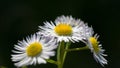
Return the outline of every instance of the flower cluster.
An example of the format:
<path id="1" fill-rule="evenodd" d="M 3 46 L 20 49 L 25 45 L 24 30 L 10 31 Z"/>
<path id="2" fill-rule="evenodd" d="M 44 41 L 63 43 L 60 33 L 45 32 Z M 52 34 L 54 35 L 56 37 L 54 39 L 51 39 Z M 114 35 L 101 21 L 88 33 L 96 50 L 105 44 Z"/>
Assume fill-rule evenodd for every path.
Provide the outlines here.
<path id="1" fill-rule="evenodd" d="M 106 50 L 102 49 L 102 46 L 98 40 L 99 36 L 100 35 L 94 34 L 93 28 L 88 26 L 88 25 L 79 19 L 76 19 L 71 16 L 59 16 L 61 17 L 57 17 L 54 22 L 44 22 L 44 24 L 43 26 L 39 26 L 39 31 L 36 33 L 32 35 L 27 37 L 27 38 L 22 41 L 20 41 L 16 44 L 18 45 L 14 45 L 14 49 L 16 49 L 11 51 L 15 54 L 12 54 L 12 58 L 10 59 L 15 62 L 15 66 L 20 67 L 30 65 L 42 64 L 46 64 L 48 62 L 58 65 L 58 68 L 62 68 L 64 63 L 65 57 L 68 51 L 74 51 L 74 50 L 78 51 L 82 49 L 90 49 L 93 54 L 94 59 L 103 66 L 105 65 L 103 64 L 107 64 L 107 60 L 103 57 L 106 56 L 108 56 L 103 52 Z M 80 42 L 80 41 L 86 44 L 86 46 L 81 48 L 82 47 L 78 48 L 70 49 L 70 43 Z M 54 49 L 57 49 L 57 57 L 56 61 L 50 59 L 51 56 L 55 56 L 56 53 L 55 52 L 56 50 Z"/>

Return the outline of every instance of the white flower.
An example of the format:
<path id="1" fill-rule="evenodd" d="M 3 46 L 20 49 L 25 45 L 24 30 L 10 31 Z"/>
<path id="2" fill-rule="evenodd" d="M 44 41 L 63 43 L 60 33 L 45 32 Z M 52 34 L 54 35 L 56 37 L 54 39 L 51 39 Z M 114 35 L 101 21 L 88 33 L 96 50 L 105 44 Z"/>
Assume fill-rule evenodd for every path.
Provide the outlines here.
<path id="1" fill-rule="evenodd" d="M 57 18 L 54 23 L 52 22 L 48 23 L 50 22 L 45 22 L 44 24 L 46 25 L 42 26 L 39 26 L 40 29 L 39 30 L 38 34 L 42 34 L 46 36 L 52 36 L 58 39 L 56 40 L 59 42 L 63 41 L 68 42 L 70 41 L 75 42 L 75 41 L 78 42 L 78 41 L 83 39 L 82 35 L 83 33 L 83 26 L 86 24 L 82 23 L 84 22 L 79 19 L 75 19 L 71 17 L 73 16 L 61 16 Z"/>
<path id="2" fill-rule="evenodd" d="M 27 37 L 26 40 L 20 41 L 19 41 L 17 45 L 16 44 L 14 48 L 17 50 L 13 50 L 14 54 L 13 54 L 11 59 L 15 62 L 15 66 L 19 67 L 29 65 L 35 64 L 34 65 L 43 63 L 44 64 L 46 63 L 46 59 L 49 59 L 51 55 L 52 56 L 56 55 L 55 54 L 55 51 L 52 51 L 57 48 L 57 45 L 55 39 L 51 38 L 48 38 L 48 39 L 44 37 L 43 38 L 40 36 L 35 34 L 30 37 Z"/>
<path id="3" fill-rule="evenodd" d="M 100 44 L 99 43 L 98 39 L 99 37 L 96 33 L 93 37 L 94 32 L 92 28 L 91 26 L 91 28 L 86 26 L 84 29 L 85 34 L 86 38 L 84 42 L 86 43 L 86 44 L 90 49 L 93 54 L 94 59 L 103 66 L 105 65 L 103 64 L 107 64 L 107 60 L 103 57 L 108 55 L 104 54 L 104 51 L 106 50 L 102 49 L 102 45 Z"/>

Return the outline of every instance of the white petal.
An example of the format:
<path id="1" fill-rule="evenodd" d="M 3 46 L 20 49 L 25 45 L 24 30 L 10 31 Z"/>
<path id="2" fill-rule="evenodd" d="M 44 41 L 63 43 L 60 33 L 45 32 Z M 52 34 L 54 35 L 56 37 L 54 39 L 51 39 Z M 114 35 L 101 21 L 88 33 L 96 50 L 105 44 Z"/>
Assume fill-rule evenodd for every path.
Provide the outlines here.
<path id="1" fill-rule="evenodd" d="M 45 65 L 46 61 L 45 60 L 39 57 L 37 58 L 38 64 L 44 63 Z"/>

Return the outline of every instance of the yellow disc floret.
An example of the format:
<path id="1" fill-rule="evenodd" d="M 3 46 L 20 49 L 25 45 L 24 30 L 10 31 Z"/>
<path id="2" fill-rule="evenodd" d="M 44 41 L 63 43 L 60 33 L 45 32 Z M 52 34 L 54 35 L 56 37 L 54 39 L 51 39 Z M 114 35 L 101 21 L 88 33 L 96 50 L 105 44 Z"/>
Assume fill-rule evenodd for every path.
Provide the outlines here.
<path id="1" fill-rule="evenodd" d="M 92 45 L 93 48 L 95 52 L 99 52 L 99 48 L 98 44 L 99 46 L 97 39 L 93 37 L 90 37 L 89 40 Z"/>
<path id="2" fill-rule="evenodd" d="M 37 42 L 33 42 L 35 43 L 31 43 L 27 48 L 26 51 L 27 55 L 32 57 L 36 56 L 42 51 L 42 47 L 41 43 Z"/>
<path id="3" fill-rule="evenodd" d="M 68 36 L 72 34 L 72 28 L 69 24 L 63 23 L 58 24 L 57 27 L 56 25 L 54 29 L 57 34 L 61 36 Z"/>

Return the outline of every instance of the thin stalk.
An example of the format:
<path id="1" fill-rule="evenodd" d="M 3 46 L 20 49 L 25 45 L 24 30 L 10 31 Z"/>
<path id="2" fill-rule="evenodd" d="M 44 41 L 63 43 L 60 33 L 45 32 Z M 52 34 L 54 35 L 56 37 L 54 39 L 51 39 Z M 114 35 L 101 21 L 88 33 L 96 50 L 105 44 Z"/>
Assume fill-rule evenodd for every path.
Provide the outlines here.
<path id="1" fill-rule="evenodd" d="M 6 68 L 8 67 L 2 66 L 0 66 L 0 68 Z"/>
<path id="2" fill-rule="evenodd" d="M 70 51 L 68 52 L 73 51 L 77 51 L 89 49 L 88 46 L 84 46 L 86 47 L 75 48 L 71 49 L 67 49 L 64 51 Z"/>
<path id="3" fill-rule="evenodd" d="M 57 50 L 57 59 L 58 65 L 57 63 L 58 67 L 58 68 L 62 68 L 63 67 L 62 63 L 62 59 L 63 55 L 62 56 L 64 47 L 64 42 L 60 42 Z"/>
<path id="4" fill-rule="evenodd" d="M 60 61 L 61 63 L 60 58 L 60 43 L 58 46 L 57 52 L 57 56 L 58 68 L 62 68 L 60 66 Z"/>
<path id="5" fill-rule="evenodd" d="M 22 68 L 27 68 L 27 66 L 23 66 Z"/>
<path id="6" fill-rule="evenodd" d="M 65 59 L 67 54 L 67 51 L 65 50 L 69 49 L 69 47 L 71 43 L 72 42 L 68 42 L 65 46 L 64 52 L 63 55 L 62 63 L 64 64 Z"/>

